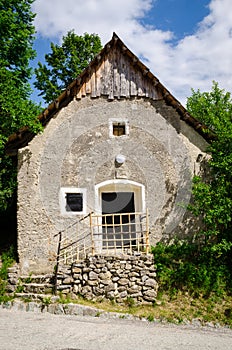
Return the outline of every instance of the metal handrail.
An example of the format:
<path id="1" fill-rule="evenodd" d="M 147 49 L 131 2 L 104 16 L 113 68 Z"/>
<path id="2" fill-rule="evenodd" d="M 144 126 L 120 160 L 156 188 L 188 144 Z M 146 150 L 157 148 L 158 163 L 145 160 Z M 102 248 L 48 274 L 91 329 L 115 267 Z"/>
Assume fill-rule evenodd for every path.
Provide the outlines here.
<path id="1" fill-rule="evenodd" d="M 132 253 L 137 247 L 140 252 L 144 253 L 149 253 L 149 233 L 148 210 L 146 213 L 142 212 L 138 212 L 105 214 L 90 213 L 69 226 L 54 236 L 59 236 L 59 252 L 57 252 L 57 256 L 59 256 L 59 261 L 63 260 L 65 263 L 69 260 L 78 260 L 78 255 L 83 256 L 83 257 L 88 253 L 117 253 L 120 249 L 122 252 L 125 246 L 126 251 Z M 70 234 L 69 229 L 81 222 L 85 225 L 78 230 L 78 227 L 72 235 Z M 127 222 L 123 219 L 127 217 L 128 218 Z M 120 248 L 119 245 L 120 241 L 122 243 Z"/>

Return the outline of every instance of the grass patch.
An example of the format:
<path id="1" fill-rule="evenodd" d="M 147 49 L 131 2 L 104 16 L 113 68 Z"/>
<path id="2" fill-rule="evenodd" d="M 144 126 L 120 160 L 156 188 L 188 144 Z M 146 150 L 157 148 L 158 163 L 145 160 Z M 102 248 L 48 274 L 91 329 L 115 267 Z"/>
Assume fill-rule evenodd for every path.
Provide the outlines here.
<path id="1" fill-rule="evenodd" d="M 180 291 L 173 296 L 163 292 L 159 297 L 158 303 L 151 305 L 132 305 L 126 301 L 125 304 L 119 304 L 104 300 L 101 302 L 95 302 L 86 300 L 82 297 L 72 300 L 69 295 L 66 300 L 64 295 L 59 301 L 63 303 L 72 302 L 87 306 L 91 306 L 105 311 L 106 312 L 115 312 L 125 314 L 130 314 L 139 318 L 144 318 L 151 322 L 156 320 L 169 322 L 177 324 L 186 323 L 190 322 L 195 319 L 201 322 L 202 325 L 209 322 L 215 324 L 215 325 L 228 326 L 232 328 L 232 296 L 225 296 L 222 298 L 212 294 L 210 298 L 205 298 L 205 295 L 200 295 L 196 298 L 188 293 Z M 121 318 L 125 317 L 123 314 Z"/>

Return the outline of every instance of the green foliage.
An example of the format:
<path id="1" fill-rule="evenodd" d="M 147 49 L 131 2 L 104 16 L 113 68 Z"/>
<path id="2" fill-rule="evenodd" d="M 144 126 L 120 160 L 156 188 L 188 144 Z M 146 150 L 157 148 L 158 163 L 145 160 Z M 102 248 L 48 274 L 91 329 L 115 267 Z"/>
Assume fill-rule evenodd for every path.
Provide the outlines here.
<path id="1" fill-rule="evenodd" d="M 6 280 L 7 278 L 7 269 L 12 265 L 15 260 L 15 253 L 14 248 L 15 247 L 11 246 L 8 251 L 2 253 L 1 257 L 2 263 L 2 265 L 0 271 L 0 278 Z"/>
<path id="2" fill-rule="evenodd" d="M 168 245 L 167 244 L 159 243 L 151 249 L 154 255 L 155 263 L 157 270 L 157 275 L 160 291 L 168 291 L 170 295 L 174 295 L 179 291 L 186 291 L 191 294 L 208 296 L 212 293 L 216 293 L 218 295 L 222 295 L 228 291 L 231 287 L 231 273 L 226 260 L 222 259 L 222 255 L 218 254 L 218 249 L 214 249 L 215 245 L 196 244 L 184 241 L 177 241 L 176 243 Z"/>
<path id="3" fill-rule="evenodd" d="M 2 265 L 0 269 L 0 302 L 9 300 L 6 294 L 7 276 L 7 271 L 10 266 L 14 263 L 15 259 L 15 252 L 13 247 L 10 247 L 8 251 L 2 253 L 1 257 Z"/>
<path id="4" fill-rule="evenodd" d="M 31 72 L 29 65 L 29 60 L 33 58 L 35 53 L 32 47 L 34 28 L 32 24 L 34 17 L 30 9 L 33 0 L 0 0 L 0 96 L 0 215 L 11 206 L 12 201 L 12 197 L 16 187 L 16 165 L 13 159 L 6 156 L 5 151 L 5 145 L 9 136 L 23 126 L 28 126 L 35 133 L 42 129 L 36 117 L 42 109 L 28 99 L 31 91 L 28 82 Z"/>
<path id="5" fill-rule="evenodd" d="M 41 109 L 32 102 L 26 98 L 25 87 L 24 85 L 21 89 L 19 83 L 12 73 L 3 68 L 0 68 L 0 211 L 6 210 L 10 203 L 16 187 L 16 165 L 13 159 L 5 155 L 5 145 L 9 135 L 15 132 L 20 128 L 27 125 L 35 133 L 42 129 L 41 125 L 36 117 L 39 113 Z"/>
<path id="6" fill-rule="evenodd" d="M 200 91 L 194 92 L 188 100 L 187 105 L 188 110 L 195 117 L 206 124 L 210 128 L 216 132 L 216 138 L 209 146 L 208 151 L 210 158 L 208 162 L 208 172 L 207 176 L 199 176 L 194 178 L 193 183 L 193 191 L 194 203 L 188 208 L 197 216 L 201 216 L 204 224 L 203 230 L 199 234 L 204 239 L 205 245 L 207 244 L 207 251 L 211 254 L 210 258 L 214 257 L 212 264 L 215 263 L 220 273 L 222 266 L 226 266 L 228 271 L 224 270 L 231 276 L 232 240 L 232 101 L 230 93 L 220 89 L 217 83 L 213 82 L 212 91 L 201 93 Z M 218 258 L 221 264 L 218 264 Z M 203 249 L 206 250 L 206 245 Z"/>
<path id="7" fill-rule="evenodd" d="M 126 302 L 125 300 L 125 305 L 126 305 L 130 308 L 134 307 L 135 305 L 135 300 L 131 297 L 127 297 Z"/>
<path id="8" fill-rule="evenodd" d="M 147 320 L 150 322 L 154 322 L 154 315 L 151 314 L 147 316 Z"/>
<path id="9" fill-rule="evenodd" d="M 0 0 L 0 66 L 5 67 L 8 71 L 13 72 L 22 82 L 26 82 L 30 75 L 29 60 L 35 57 L 35 52 L 32 48 L 33 38 L 35 31 L 33 24 L 32 24 L 35 16 L 31 11 L 31 5 L 34 0 Z"/>
<path id="10" fill-rule="evenodd" d="M 43 297 L 42 302 L 43 306 L 47 306 L 51 304 L 51 297 Z"/>
<path id="11" fill-rule="evenodd" d="M 213 82 L 212 91 L 208 92 L 201 92 L 198 88 L 197 92 L 192 89 L 192 95 L 187 100 L 187 109 L 195 118 L 203 123 L 210 129 L 214 131 L 218 134 L 225 133 L 231 133 L 232 129 L 232 124 L 231 126 L 232 118 L 232 102 L 230 93 L 220 89 L 217 82 Z"/>
<path id="12" fill-rule="evenodd" d="M 63 37 L 62 45 L 60 46 L 51 43 L 51 53 L 45 55 L 46 65 L 39 62 L 38 67 L 35 71 L 37 80 L 34 84 L 36 88 L 40 90 L 44 100 L 48 103 L 55 99 L 87 66 L 101 49 L 101 42 L 99 36 L 95 34 L 90 34 L 86 33 L 82 36 L 76 35 L 73 31 L 69 31 L 66 36 Z"/>
<path id="13" fill-rule="evenodd" d="M 24 291 L 24 287 L 21 279 L 19 279 L 15 292 L 16 293 L 23 293 Z"/>
<path id="14" fill-rule="evenodd" d="M 186 291 L 196 295 L 201 295 L 208 296 L 213 293 L 220 295 L 231 292 L 232 282 L 231 284 L 232 271 L 231 267 L 232 247 L 232 137 L 232 101 L 229 93 L 225 93 L 224 90 L 219 89 L 218 84 L 214 82 L 211 92 L 204 93 L 192 91 L 192 96 L 188 99 L 187 106 L 190 113 L 199 120 L 206 124 L 207 127 L 215 132 L 217 137 L 209 146 L 208 151 L 211 157 L 208 163 L 208 172 L 201 177 L 196 175 L 193 180 L 193 192 L 194 202 L 189 208 L 196 216 L 201 217 L 204 225 L 202 229 L 195 238 L 195 242 L 183 241 L 178 241 L 170 245 L 159 243 L 153 248 L 153 252 L 157 269 L 157 273 L 160 290 L 168 291 L 171 295 L 175 294 L 179 291 Z"/>

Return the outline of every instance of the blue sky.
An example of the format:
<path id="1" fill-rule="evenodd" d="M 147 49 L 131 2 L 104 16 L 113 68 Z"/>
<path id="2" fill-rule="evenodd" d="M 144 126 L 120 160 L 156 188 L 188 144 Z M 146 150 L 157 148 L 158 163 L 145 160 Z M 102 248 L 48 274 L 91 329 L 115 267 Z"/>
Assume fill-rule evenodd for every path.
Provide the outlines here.
<path id="1" fill-rule="evenodd" d="M 72 29 L 79 35 L 86 33 L 97 33 L 101 38 L 103 45 L 111 39 L 114 30 L 124 42 L 136 55 L 140 57 L 149 68 L 174 96 L 184 104 L 187 97 L 191 95 L 191 88 L 207 91 L 211 89 L 213 79 L 219 82 L 219 86 L 227 91 L 231 91 L 232 81 L 231 75 L 232 67 L 232 4 L 231 0 L 106 0 L 34 0 L 33 10 L 37 15 L 35 21 L 37 35 L 35 46 L 38 56 L 32 65 L 37 67 L 37 60 L 43 61 L 44 55 L 50 51 L 50 42 L 60 43 L 62 36 Z M 37 100 L 37 93 L 34 91 L 33 98 Z"/>
<path id="2" fill-rule="evenodd" d="M 156 2 L 155 0 L 152 8 L 147 15 L 142 21 L 145 25 L 148 24 L 156 27 L 164 31 L 172 31 L 175 36 L 175 41 L 179 40 L 187 35 L 189 35 L 195 32 L 197 27 L 198 23 L 202 21 L 204 17 L 208 15 L 209 11 L 208 7 L 209 1 L 207 0 L 160 0 Z"/>

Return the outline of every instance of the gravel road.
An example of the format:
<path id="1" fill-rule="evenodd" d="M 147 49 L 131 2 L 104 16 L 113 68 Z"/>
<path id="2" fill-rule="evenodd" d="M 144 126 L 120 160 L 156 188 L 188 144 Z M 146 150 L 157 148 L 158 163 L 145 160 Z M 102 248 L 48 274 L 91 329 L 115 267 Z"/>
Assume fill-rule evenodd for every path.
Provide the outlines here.
<path id="1" fill-rule="evenodd" d="M 224 328 L 206 328 L 186 326 L 165 325 L 143 321 L 128 320 L 122 319 L 104 319 L 96 317 L 84 316 L 55 315 L 47 313 L 37 313 L 21 311 L 0 309 L 0 350 L 110 350 L 148 350 L 152 349 L 167 350 L 185 350 L 192 349 L 196 350 L 200 349 L 205 350 L 232 350 L 232 330 Z"/>

